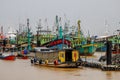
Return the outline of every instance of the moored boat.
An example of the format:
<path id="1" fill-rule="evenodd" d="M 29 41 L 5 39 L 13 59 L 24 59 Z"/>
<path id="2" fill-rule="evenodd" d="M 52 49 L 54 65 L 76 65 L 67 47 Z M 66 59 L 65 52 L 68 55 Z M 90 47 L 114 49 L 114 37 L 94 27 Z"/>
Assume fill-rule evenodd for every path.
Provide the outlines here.
<path id="1" fill-rule="evenodd" d="M 63 68 L 72 68 L 70 67 L 74 68 L 73 67 L 75 68 L 79 66 L 79 63 L 78 63 L 80 60 L 79 56 L 79 52 L 76 50 L 68 48 L 70 49 L 55 50 L 52 50 L 48 48 L 39 48 L 38 50 L 37 48 L 34 59 L 31 59 L 31 63 L 38 64 L 42 66 L 54 67 Z"/>
<path id="2" fill-rule="evenodd" d="M 16 58 L 17 57 L 13 54 L 9 54 L 5 55 L 4 53 L 2 54 L 0 54 L 0 59 L 7 60 L 15 60 Z"/>
<path id="3" fill-rule="evenodd" d="M 80 55 L 85 56 L 91 56 L 95 53 L 96 49 L 96 45 L 94 44 L 84 44 L 86 45 L 76 46 L 75 49 L 77 49 L 80 53 Z"/>
<path id="4" fill-rule="evenodd" d="M 78 20 L 78 31 L 77 36 L 74 36 L 72 42 L 71 40 L 72 46 L 73 48 L 79 51 L 80 55 L 91 56 L 95 53 L 97 46 L 98 45 L 93 42 L 95 41 L 90 38 L 91 37 L 85 38 L 81 30 L 79 29 L 81 28 L 80 25 L 80 20 Z"/>
<path id="5" fill-rule="evenodd" d="M 23 50 L 19 52 L 18 52 L 16 57 L 19 59 L 28 59 L 28 51 L 27 50 Z"/>

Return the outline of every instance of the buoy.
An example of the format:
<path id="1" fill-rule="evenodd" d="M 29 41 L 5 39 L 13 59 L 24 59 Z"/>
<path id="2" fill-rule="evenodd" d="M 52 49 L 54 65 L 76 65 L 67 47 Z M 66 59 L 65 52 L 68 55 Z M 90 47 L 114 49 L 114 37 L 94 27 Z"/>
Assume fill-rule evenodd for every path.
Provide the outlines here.
<path id="1" fill-rule="evenodd" d="M 33 64 L 33 59 L 31 59 L 31 63 Z"/>
<path id="2" fill-rule="evenodd" d="M 39 60 L 39 64 L 42 64 L 42 60 Z"/>
<path id="3" fill-rule="evenodd" d="M 58 61 L 56 59 L 54 62 L 55 65 L 58 65 Z"/>
<path id="4" fill-rule="evenodd" d="M 35 59 L 34 57 L 34 63 L 38 62 L 37 61 L 36 57 Z"/>
<path id="5" fill-rule="evenodd" d="M 45 60 L 45 64 L 48 64 L 48 60 Z"/>

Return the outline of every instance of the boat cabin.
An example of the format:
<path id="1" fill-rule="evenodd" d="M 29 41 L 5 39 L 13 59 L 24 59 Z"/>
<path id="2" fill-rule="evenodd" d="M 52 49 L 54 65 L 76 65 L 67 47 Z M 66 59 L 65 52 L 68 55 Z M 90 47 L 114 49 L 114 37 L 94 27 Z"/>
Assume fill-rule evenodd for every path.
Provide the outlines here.
<path id="1" fill-rule="evenodd" d="M 59 59 L 61 62 L 62 63 L 66 62 L 66 63 L 70 62 L 74 62 L 78 61 L 79 57 L 79 52 L 77 50 L 71 49 L 62 49 L 64 50 L 60 50 L 58 53 L 59 55 Z"/>

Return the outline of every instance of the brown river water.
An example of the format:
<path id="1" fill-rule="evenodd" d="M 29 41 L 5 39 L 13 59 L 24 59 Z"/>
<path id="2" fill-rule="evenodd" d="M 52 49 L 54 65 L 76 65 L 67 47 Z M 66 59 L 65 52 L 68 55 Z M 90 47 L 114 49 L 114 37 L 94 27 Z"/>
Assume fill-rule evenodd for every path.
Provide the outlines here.
<path id="1" fill-rule="evenodd" d="M 88 68 L 82 67 L 84 68 L 57 68 L 43 67 L 39 65 L 33 65 L 30 63 L 30 59 L 26 60 L 20 59 L 15 59 L 17 60 L 13 61 L 0 60 L 0 80 L 120 80 L 119 77 L 120 79 L 120 71 L 103 71 L 99 69 Z M 100 53 L 93 56 L 96 58 L 95 56 L 101 55 Z"/>

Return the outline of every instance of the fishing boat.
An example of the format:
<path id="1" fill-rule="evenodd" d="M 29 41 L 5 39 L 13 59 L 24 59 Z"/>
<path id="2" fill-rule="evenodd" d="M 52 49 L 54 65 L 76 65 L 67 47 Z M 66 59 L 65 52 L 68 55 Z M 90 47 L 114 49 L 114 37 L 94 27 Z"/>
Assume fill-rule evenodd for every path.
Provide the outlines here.
<path id="1" fill-rule="evenodd" d="M 91 56 L 95 53 L 96 49 L 96 45 L 92 44 L 86 44 L 84 45 L 73 47 L 79 51 L 81 56 Z"/>
<path id="2" fill-rule="evenodd" d="M 19 52 L 18 52 L 16 57 L 19 59 L 28 59 L 28 52 L 25 48 L 25 50 L 23 50 Z"/>
<path id="3" fill-rule="evenodd" d="M 82 31 L 80 29 L 80 20 L 78 20 L 78 31 L 77 36 L 74 36 L 72 42 L 71 40 L 72 46 L 73 48 L 78 50 L 80 54 L 80 55 L 91 56 L 95 53 L 97 45 L 97 44 L 94 43 L 94 39 L 93 41 L 89 36 L 89 38 L 85 38 L 83 35 Z"/>
<path id="4" fill-rule="evenodd" d="M 68 35 L 66 31 L 66 34 L 62 28 L 61 23 L 61 18 L 59 21 L 58 16 L 56 16 L 56 26 L 57 30 L 56 28 L 56 34 L 54 35 L 57 35 L 52 38 L 54 39 L 50 39 L 52 40 L 43 44 L 41 44 L 42 48 L 43 46 L 53 49 L 62 50 L 65 46 L 65 48 L 70 47 L 71 47 L 78 50 L 81 56 L 82 55 L 91 55 L 89 56 L 93 55 L 96 50 L 96 46 L 97 46 L 94 42 L 94 41 L 87 38 L 87 39 L 81 34 L 80 25 L 80 21 L 78 21 L 78 31 L 77 36 L 73 36 L 71 37 L 69 33 Z"/>
<path id="5" fill-rule="evenodd" d="M 0 59 L 5 60 L 15 60 L 16 58 L 17 57 L 13 54 L 0 53 Z"/>
<path id="6" fill-rule="evenodd" d="M 99 38 L 100 39 L 96 41 L 96 42 L 98 46 L 96 51 L 101 51 L 105 52 L 107 50 L 106 41 L 107 40 L 112 42 L 112 54 L 119 54 L 120 52 L 120 35 L 110 35 L 112 36 L 107 36 Z"/>
<path id="7" fill-rule="evenodd" d="M 52 50 L 49 48 L 43 47 L 39 47 L 34 49 L 36 50 L 35 56 L 32 60 L 31 58 L 31 63 L 38 64 L 42 66 L 52 67 L 63 68 L 75 68 L 79 66 L 79 63 L 78 63 L 80 60 L 79 56 L 79 52 L 76 50 L 70 48 L 66 49 L 58 50 Z"/>
<path id="8" fill-rule="evenodd" d="M 40 46 L 45 46 L 49 48 L 54 49 L 60 50 L 64 48 L 62 47 L 70 47 L 70 41 L 66 39 L 57 39 L 46 43 Z"/>
<path id="9" fill-rule="evenodd" d="M 57 29 L 56 30 L 56 34 L 55 35 L 57 36 L 51 37 L 53 38 L 49 41 L 43 44 L 41 44 L 42 48 L 43 46 L 46 47 L 53 49 L 62 50 L 64 48 L 71 47 L 71 43 L 70 38 L 65 37 L 64 32 L 60 23 L 61 23 L 61 20 L 58 20 L 58 16 L 56 16 L 56 25 Z M 50 39 L 50 38 L 49 37 L 49 39 Z M 44 38 L 44 40 L 45 40 L 45 39 Z"/>

